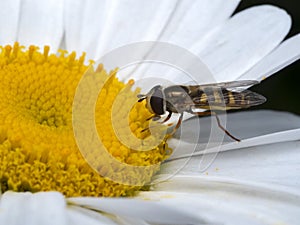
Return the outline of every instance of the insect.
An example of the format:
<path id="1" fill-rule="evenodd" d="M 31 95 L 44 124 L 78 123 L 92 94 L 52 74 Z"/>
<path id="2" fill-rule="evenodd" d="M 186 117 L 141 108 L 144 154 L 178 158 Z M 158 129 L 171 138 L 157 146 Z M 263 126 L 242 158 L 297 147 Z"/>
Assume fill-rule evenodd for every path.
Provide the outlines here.
<path id="1" fill-rule="evenodd" d="M 221 129 L 230 137 L 236 141 L 241 141 L 232 135 L 221 125 L 220 120 L 216 112 L 217 111 L 224 111 L 232 109 L 243 109 L 262 104 L 266 101 L 265 97 L 249 90 L 246 90 L 245 87 L 257 84 L 259 81 L 249 80 L 239 80 L 241 81 L 236 81 L 220 83 L 216 83 L 200 85 L 189 85 L 191 86 L 177 85 L 171 86 L 164 88 L 160 85 L 155 86 L 145 95 L 142 94 L 138 95 L 139 102 L 146 100 L 146 108 L 155 115 L 149 119 L 159 120 L 164 114 L 168 113 L 165 119 L 161 123 L 167 122 L 171 117 L 173 113 L 179 113 L 180 115 L 176 125 L 171 134 L 174 134 L 180 126 L 182 122 L 183 115 L 185 112 L 200 116 L 211 115 L 215 115 L 219 128 Z"/>

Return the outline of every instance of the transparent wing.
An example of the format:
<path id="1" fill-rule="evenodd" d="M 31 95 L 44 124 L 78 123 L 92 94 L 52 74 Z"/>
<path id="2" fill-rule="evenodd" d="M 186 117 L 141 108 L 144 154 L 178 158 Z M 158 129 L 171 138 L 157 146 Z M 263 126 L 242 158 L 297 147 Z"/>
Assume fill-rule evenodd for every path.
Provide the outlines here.
<path id="1" fill-rule="evenodd" d="M 253 85 L 255 85 L 259 83 L 259 81 L 253 80 L 237 80 L 239 81 L 226 82 L 218 83 L 214 83 L 199 85 L 194 85 L 186 86 L 191 90 L 196 90 L 198 89 L 207 90 L 211 88 L 212 89 L 216 89 L 220 88 L 221 89 L 226 89 L 231 91 L 240 92 L 244 91 L 245 90 L 249 87 Z"/>
<path id="2" fill-rule="evenodd" d="M 192 99 L 195 107 L 198 108 L 202 108 L 221 107 L 218 109 L 230 109 L 247 108 L 253 106 L 259 105 L 265 102 L 266 98 L 263 96 L 257 93 L 253 92 L 249 90 L 244 90 L 240 92 L 233 92 L 226 89 L 223 89 L 223 91 L 220 91 L 218 95 L 206 95 L 198 97 L 195 97 Z"/>
<path id="3" fill-rule="evenodd" d="M 230 88 L 241 87 L 245 87 L 255 85 L 259 83 L 259 81 L 253 80 L 237 80 L 239 81 L 223 82 L 219 83 L 215 83 L 199 85 L 201 87 L 214 87 L 227 88 L 225 89 Z"/>
<path id="4" fill-rule="evenodd" d="M 249 90 L 244 90 L 241 92 L 228 92 L 223 94 L 224 101 L 226 105 L 226 106 L 233 107 L 237 107 L 246 108 L 262 104 L 266 101 L 266 98 L 263 96 L 257 93 L 253 92 Z"/>

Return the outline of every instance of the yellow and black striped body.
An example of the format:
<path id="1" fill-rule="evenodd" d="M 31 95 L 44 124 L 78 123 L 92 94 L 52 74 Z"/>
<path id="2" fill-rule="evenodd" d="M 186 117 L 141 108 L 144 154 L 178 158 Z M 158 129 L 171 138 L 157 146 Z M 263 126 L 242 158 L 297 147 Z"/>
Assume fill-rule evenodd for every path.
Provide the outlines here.
<path id="1" fill-rule="evenodd" d="M 178 113 L 186 112 L 193 113 L 200 109 L 208 110 L 212 111 L 217 110 L 224 110 L 246 108 L 252 106 L 261 104 L 265 101 L 264 97 L 258 94 L 251 91 L 245 90 L 239 92 L 235 91 L 229 90 L 223 87 L 211 85 L 200 85 L 186 86 L 177 85 L 168 87 L 163 90 L 165 98 L 166 104 L 166 111 Z"/>

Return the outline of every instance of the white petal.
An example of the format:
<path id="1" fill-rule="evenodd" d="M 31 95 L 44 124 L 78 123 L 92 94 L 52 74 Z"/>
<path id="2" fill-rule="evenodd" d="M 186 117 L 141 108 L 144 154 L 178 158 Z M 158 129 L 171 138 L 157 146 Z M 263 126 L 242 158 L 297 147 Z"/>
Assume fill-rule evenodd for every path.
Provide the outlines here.
<path id="1" fill-rule="evenodd" d="M 121 225 L 119 224 L 126 225 L 149 225 L 151 224 L 145 221 L 133 218 L 124 218 L 118 217 L 117 220 L 118 224 Z"/>
<path id="2" fill-rule="evenodd" d="M 201 40 L 200 46 L 194 48 L 194 52 L 199 52 L 199 57 L 209 66 L 217 81 L 234 80 L 253 66 L 274 49 L 283 39 L 289 31 L 291 24 L 291 18 L 285 11 L 273 6 L 257 6 L 243 11 L 237 14 L 231 19 L 217 30 L 213 35 L 207 38 L 207 40 Z"/>
<path id="3" fill-rule="evenodd" d="M 143 60 L 144 64 L 139 63 L 138 66 L 135 64 L 120 71 L 119 76 L 124 80 L 133 78 L 137 80 L 153 77 L 154 79 L 147 79 L 148 88 L 152 86 L 148 82 L 164 83 L 164 81 L 170 81 L 173 83 L 181 84 L 191 80 L 203 81 L 208 82 L 215 79 L 210 75 L 211 79 L 206 76 L 205 71 L 197 68 L 199 59 L 196 55 L 192 55 L 188 50 L 190 48 L 204 36 L 211 32 L 215 27 L 221 24 L 230 17 L 237 5 L 239 0 L 222 1 L 218 0 L 204 0 L 200 1 L 186 0 L 184 1 L 179 1 L 166 24 L 157 38 L 144 40 L 157 40 L 164 42 L 157 44 L 152 47 L 148 48 L 144 46 L 145 51 L 141 52 L 136 50 L 129 51 L 126 55 L 132 57 L 133 53 L 140 52 L 141 54 L 137 56 L 138 60 L 132 60 L 129 62 L 134 62 Z M 191 70 L 197 70 L 196 74 L 190 74 Z M 167 43 L 173 44 L 169 51 Z M 157 21 L 153 23 L 161 23 L 161 19 Z M 155 78 L 164 78 L 158 81 Z"/>
<path id="4" fill-rule="evenodd" d="M 171 175 L 201 175 L 205 177 L 215 177 L 236 179 L 240 181 L 257 182 L 273 184 L 276 184 L 281 186 L 295 188 L 296 190 L 300 190 L 300 170 L 299 159 L 300 161 L 299 141 L 292 142 L 288 142 L 251 147 L 212 154 L 191 157 L 188 162 L 184 159 L 175 160 L 163 164 L 163 168 L 160 174 Z"/>
<path id="5" fill-rule="evenodd" d="M 188 157 L 192 155 L 239 149 L 247 147 L 255 146 L 273 143 L 283 142 L 296 140 L 300 140 L 300 119 L 299 117 L 289 113 L 263 110 L 257 111 L 250 111 L 234 113 L 230 113 L 223 115 L 219 115 L 222 124 L 233 135 L 242 140 L 241 142 L 232 141 L 229 137 L 225 135 L 223 131 L 219 129 L 214 118 L 213 117 L 197 118 L 193 118 L 184 122 L 177 134 L 181 133 L 181 138 L 178 137 L 171 140 L 170 143 L 176 150 L 170 159 L 173 159 L 183 157 Z M 223 137 L 226 142 L 222 143 Z"/>
<path id="6" fill-rule="evenodd" d="M 80 54 L 87 51 L 88 53 L 88 59 L 94 59 L 95 55 L 95 49 L 102 43 L 98 40 L 102 34 L 102 30 L 105 25 L 106 18 L 110 12 L 109 8 L 113 3 L 110 1 L 101 1 L 93 0 L 87 1 L 81 0 L 75 1 L 69 0 L 65 0 L 64 17 L 65 25 L 64 23 L 66 48 L 71 51 L 75 51 Z M 106 26 L 110 26 L 107 23 Z"/>
<path id="7" fill-rule="evenodd" d="M 169 206 L 166 206 L 157 201 L 153 201 L 140 199 L 124 198 L 87 198 L 81 197 L 83 198 L 70 198 L 69 201 L 71 204 L 75 204 L 95 210 L 110 214 L 128 218 L 142 220 L 146 221 L 150 223 L 163 224 L 186 224 L 188 220 L 190 224 L 199 224 L 199 219 L 194 215 L 191 216 L 189 212 L 182 212 Z"/>
<path id="8" fill-rule="evenodd" d="M 18 27 L 20 8 L 20 0 L 3 0 L 1 1 L 0 2 L 0 17 L 2 22 L 0 28 L 0 45 L 13 44 L 17 39 Z"/>
<path id="9" fill-rule="evenodd" d="M 182 211 L 188 211 L 196 215 L 200 218 L 207 224 L 297 224 L 300 218 L 299 209 L 300 195 L 288 189 L 279 188 L 273 185 L 263 185 L 252 182 L 241 182 L 237 180 L 217 178 L 208 178 L 196 176 L 176 176 L 168 181 L 161 183 L 155 187 L 154 191 L 141 193 L 139 198 L 144 198 L 152 200 L 158 200 L 162 204 L 168 205 Z"/>
<path id="10" fill-rule="evenodd" d="M 118 225 L 113 220 L 108 217 L 103 215 L 99 212 L 96 212 L 92 210 L 80 207 L 81 206 L 69 206 L 67 212 L 68 220 L 68 224 L 73 225 Z"/>
<path id="11" fill-rule="evenodd" d="M 88 58 L 95 59 L 114 48 L 136 41 L 140 41 L 148 39 L 156 39 L 163 28 L 171 13 L 175 6 L 171 0 L 162 2 L 158 1 L 137 1 L 133 0 L 117 1 L 99 1 L 95 0 L 87 2 L 83 0 L 81 1 L 77 1 L 75 6 L 73 1 L 67 0 L 66 3 L 66 42 L 67 48 L 71 50 L 84 51 L 88 53 Z"/>
<path id="12" fill-rule="evenodd" d="M 32 0 L 23 0 L 21 6 L 21 11 L 19 21 L 18 41 L 23 45 L 27 45 L 33 44 L 42 47 L 45 45 L 51 45 L 51 52 L 56 52 L 62 40 L 63 32 L 63 1 L 59 0 L 44 1 Z"/>
<path id="13" fill-rule="evenodd" d="M 63 195 L 57 192 L 42 192 L 34 194 L 28 192 L 26 193 L 22 193 L 6 192 L 1 196 L 0 205 L 0 224 L 19 225 L 19 224 L 30 225 L 50 225 L 54 224 L 59 225 L 63 225 L 67 224 L 66 211 L 66 205 L 65 200 Z"/>
<path id="14" fill-rule="evenodd" d="M 239 78 L 237 79 L 243 79 L 260 80 L 264 79 L 286 67 L 294 62 L 300 58 L 300 34 L 299 34 L 290 38 L 285 41 L 277 48 L 268 55 L 265 57 L 249 71 L 244 74 Z"/>
<path id="15" fill-rule="evenodd" d="M 239 150 L 223 152 L 218 155 L 215 161 L 214 161 L 206 172 L 210 175 L 220 177 L 229 177 L 242 180 L 262 182 L 263 183 L 275 183 L 279 185 L 293 187 L 300 193 L 300 167 L 299 162 L 300 160 L 299 141 L 295 141 L 293 142 L 289 142 L 266 145 Z"/>
<path id="16" fill-rule="evenodd" d="M 219 24 L 228 18 L 238 4 L 239 0 L 231 0 L 226 2 L 219 0 L 210 1 L 206 0 L 201 2 L 188 0 L 176 2 L 172 0 L 160 1 L 156 0 L 152 1 L 141 1 L 131 0 L 111 2 L 112 1 L 78 1 L 75 3 L 70 0 L 66 0 L 66 40 L 67 48 L 72 50 L 83 51 L 87 51 L 89 58 L 96 59 L 115 48 L 134 42 L 146 41 L 163 40 L 175 43 L 187 47 L 202 35 L 206 31 Z"/>
<path id="17" fill-rule="evenodd" d="M 216 0 L 204 0 L 200 1 L 187 0 L 179 2 L 172 16 L 166 25 L 164 30 L 161 36 L 160 40 L 172 43 L 188 49 L 196 42 L 213 29 L 217 26 L 222 23 L 229 18 L 237 6 L 240 0 L 232 0 L 228 1 Z"/>

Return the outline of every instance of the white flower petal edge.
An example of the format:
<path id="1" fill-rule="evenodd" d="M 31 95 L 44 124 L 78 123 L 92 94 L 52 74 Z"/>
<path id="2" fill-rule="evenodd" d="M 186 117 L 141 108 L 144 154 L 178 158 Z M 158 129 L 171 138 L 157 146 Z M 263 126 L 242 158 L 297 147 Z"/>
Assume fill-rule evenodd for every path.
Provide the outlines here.
<path id="1" fill-rule="evenodd" d="M 106 216 L 99 212 L 92 210 L 94 209 L 88 209 L 80 206 L 73 205 L 69 206 L 68 206 L 67 210 L 68 224 L 71 225 L 119 225 L 114 220 L 110 218 L 106 214 Z"/>
<path id="2" fill-rule="evenodd" d="M 285 67 L 291 64 L 300 58 L 300 34 L 298 34 L 286 40 L 282 43 L 273 51 L 247 72 L 237 79 L 244 80 L 251 79 L 258 80 L 262 80 L 279 71 Z"/>
<path id="3" fill-rule="evenodd" d="M 185 159 L 180 159 L 171 161 L 164 163 L 157 179 L 161 179 L 162 180 L 173 176 L 182 175 L 195 175 L 202 177 L 233 178 L 242 181 L 266 183 L 271 185 L 276 184 L 285 188 L 294 188 L 300 195 L 300 167 L 299 163 L 300 157 L 300 153 L 299 149 L 300 141 L 294 141 L 292 142 L 288 142 L 251 147 L 212 154 L 191 157 L 188 161 Z"/>
<path id="4" fill-rule="evenodd" d="M 0 224 L 18 225 L 22 224 L 27 225 L 52 225 L 54 224 L 59 225 L 63 225 L 67 224 L 66 209 L 66 203 L 63 195 L 57 192 L 42 192 L 34 194 L 28 192 L 24 193 L 17 193 L 8 191 L 4 193 L 1 197 L 0 202 Z"/>
<path id="5" fill-rule="evenodd" d="M 141 193 L 137 198 L 146 199 L 157 201 L 161 204 L 168 205 L 182 212 L 188 212 L 193 214 L 203 220 L 207 224 L 297 224 L 299 220 L 300 216 L 299 212 L 300 208 L 299 204 L 300 198 L 299 194 L 287 188 L 284 189 L 275 185 L 266 185 L 253 182 L 245 182 L 237 180 L 220 178 L 192 176 L 177 176 L 167 181 L 158 184 L 153 191 Z"/>
<path id="6" fill-rule="evenodd" d="M 237 80 L 242 75 L 262 60 L 267 55 L 275 49 L 282 41 L 288 32 L 291 26 L 291 18 L 285 11 L 274 6 L 264 5 L 250 8 L 240 12 L 218 26 L 214 27 L 210 30 L 208 29 L 205 35 L 200 35 L 198 40 L 193 42 L 194 46 L 186 48 L 196 55 L 210 70 L 212 76 L 205 76 L 201 77 L 201 82 L 208 83 Z M 139 74 L 158 75 L 159 78 L 162 74 L 165 79 L 178 83 L 199 83 L 199 78 L 184 74 L 176 68 L 168 66 L 163 67 L 159 65 L 145 65 L 144 68 L 140 68 Z M 257 79 L 262 77 L 261 73 L 258 73 L 250 79 Z M 187 60 L 183 57 L 177 57 L 182 61 Z M 299 48 L 295 48 L 294 52 L 300 52 Z M 195 65 L 191 63 L 191 68 Z"/>
<path id="7" fill-rule="evenodd" d="M 232 141 L 229 137 L 225 135 L 223 131 L 217 127 L 214 117 L 205 117 L 199 119 L 195 117 L 184 122 L 183 123 L 175 138 L 171 139 L 170 142 L 171 147 L 176 150 L 170 159 L 174 159 L 223 151 L 245 148 L 249 147 L 289 141 L 300 140 L 300 118 L 290 113 L 265 110 L 259 110 L 257 111 L 250 111 L 234 113 L 230 113 L 224 116 L 223 115 L 219 115 L 222 125 L 232 134 L 241 139 L 241 142 Z M 215 131 L 211 137 L 211 124 L 213 124 Z M 218 137 L 224 135 L 224 143 L 220 143 L 221 139 Z M 181 137 L 178 138 L 179 133 L 181 133 Z"/>
<path id="8" fill-rule="evenodd" d="M 298 192 L 291 188 L 263 184 L 219 177 L 189 176 L 180 176 L 178 175 L 168 181 L 157 184 L 151 192 L 142 192 L 136 197 L 132 199 L 112 199 L 90 198 L 72 198 L 70 201 L 82 207 L 86 207 L 92 210 L 99 211 L 110 214 L 113 217 L 119 218 L 118 224 L 145 224 L 147 220 L 151 224 L 209 224 L 213 223 L 232 224 L 270 224 L 279 223 L 296 224 L 299 218 L 299 204 L 300 196 Z M 124 217 L 129 219 L 126 219 L 133 223 L 124 223 Z M 118 205 L 117 209 L 114 205 Z"/>
<path id="9" fill-rule="evenodd" d="M 156 200 L 154 201 L 145 199 L 125 198 L 99 198 L 80 197 L 76 198 L 71 198 L 67 200 L 72 204 L 80 205 L 82 207 L 86 207 L 98 211 L 103 212 L 120 217 L 130 218 L 133 220 L 138 220 L 146 221 L 151 224 L 186 224 L 188 220 L 190 224 L 201 224 L 202 220 L 196 215 L 193 215 L 187 211 L 182 212 L 182 211 L 171 205 L 166 205 Z"/>
<path id="10" fill-rule="evenodd" d="M 123 218 L 119 217 L 118 216 L 117 221 L 118 225 L 149 225 L 151 224 L 143 220 L 139 220 L 134 218 L 122 217 Z"/>
<path id="11" fill-rule="evenodd" d="M 188 49 L 192 47 L 192 45 L 216 27 L 221 24 L 229 18 L 234 11 L 240 1 L 241 0 L 232 0 L 228 1 L 216 0 L 204 0 L 200 1 L 188 0 L 183 1 L 178 1 L 178 4 L 163 32 L 158 40 L 168 42 Z"/>
<path id="12" fill-rule="evenodd" d="M 113 1 L 101 1 L 93 0 L 86 3 L 86 1 L 77 1 L 76 5 L 72 2 L 74 1 L 66 0 L 66 9 L 65 13 L 66 21 L 66 43 L 67 49 L 73 50 L 73 49 L 79 52 L 84 51 L 88 52 L 88 58 L 97 59 L 105 53 L 117 47 L 136 41 L 141 41 L 147 38 L 155 40 L 163 28 L 175 6 L 174 1 L 165 1 L 161 5 L 159 1 L 142 1 L 128 0 L 111 2 Z M 152 20 L 158 20 L 155 24 Z"/>
<path id="13" fill-rule="evenodd" d="M 242 74 L 246 72 L 276 47 L 277 47 L 287 34 L 291 26 L 291 18 L 285 11 L 273 6 L 266 5 L 262 6 L 258 6 L 247 9 L 235 15 L 227 22 L 215 31 L 213 35 L 207 37 L 207 41 L 201 39 L 200 46 L 195 46 L 193 50 L 204 62 L 209 67 L 217 82 L 224 81 L 230 81 L 235 80 Z"/>
<path id="14" fill-rule="evenodd" d="M 18 31 L 17 40 L 22 45 L 28 46 L 32 44 L 42 47 L 45 45 L 51 45 L 51 52 L 56 52 L 58 49 L 61 43 L 63 35 L 63 1 L 59 0 L 44 1 L 34 0 L 23 0 L 21 4 L 19 19 Z"/>
<path id="15" fill-rule="evenodd" d="M 110 215 L 104 211 L 102 213 L 97 211 L 97 208 L 94 209 L 83 206 L 71 204 L 67 205 L 68 201 L 60 192 L 41 192 L 32 194 L 28 192 L 22 193 L 18 193 L 9 191 L 2 194 L 0 201 L 0 224 L 18 225 L 22 224 L 25 225 L 46 225 L 50 224 L 61 225 L 102 225 L 113 225 L 126 224 L 126 221 L 130 221 L 130 219 L 120 218 L 116 215 Z M 135 222 L 143 222 L 137 219 Z M 131 202 L 131 199 L 127 200 Z M 134 225 L 134 223 L 130 224 Z"/>
<path id="16" fill-rule="evenodd" d="M 113 215 L 108 213 L 104 211 L 101 212 L 96 209 L 98 208 L 89 208 L 91 207 L 86 208 L 86 206 L 74 205 L 70 205 L 72 206 L 68 206 L 67 215 L 68 213 L 69 223 L 71 225 L 104 225 L 102 224 L 109 225 L 148 225 L 150 224 L 140 219 L 125 217 L 126 216 Z M 88 204 L 89 200 L 89 199 L 90 198 L 86 199 L 86 204 Z M 128 199 L 129 202 L 132 199 Z M 102 198 L 97 198 L 100 199 Z"/>
<path id="17" fill-rule="evenodd" d="M 109 23 L 105 24 L 106 18 L 109 15 L 110 11 L 109 9 L 114 3 L 110 1 L 102 1 L 92 0 L 88 1 L 80 0 L 79 1 L 65 0 L 64 15 L 65 44 L 67 49 L 70 51 L 76 51 L 79 55 L 83 52 L 87 52 L 87 59 L 95 59 L 95 51 L 98 45 L 101 45 L 99 38 L 102 34 L 100 27 L 101 28 L 105 26 L 110 26 Z"/>
<path id="18" fill-rule="evenodd" d="M 0 17 L 2 22 L 0 28 L 0 45 L 13 44 L 15 41 L 17 37 L 18 23 L 19 22 L 20 4 L 21 0 L 6 0 L 4 1 L 0 1 Z"/>
<path id="19" fill-rule="evenodd" d="M 105 1 L 100 2 L 96 0 L 87 2 L 85 1 L 77 1 L 76 6 L 71 0 L 66 0 L 66 45 L 68 50 L 84 51 L 88 51 L 88 57 L 96 59 L 115 48 L 134 42 L 145 41 L 165 40 L 188 47 L 193 42 L 199 32 L 203 33 L 209 29 L 221 23 L 230 16 L 238 4 L 239 0 L 233 0 L 227 1 L 215 0 L 195 1 L 187 0 L 174 2 L 173 0 L 162 1 L 151 1 L 147 2 L 134 0 L 118 1 L 117 2 Z M 200 18 L 197 23 L 192 23 L 196 18 Z M 186 35 L 187 32 L 192 32 L 191 35 Z"/>

